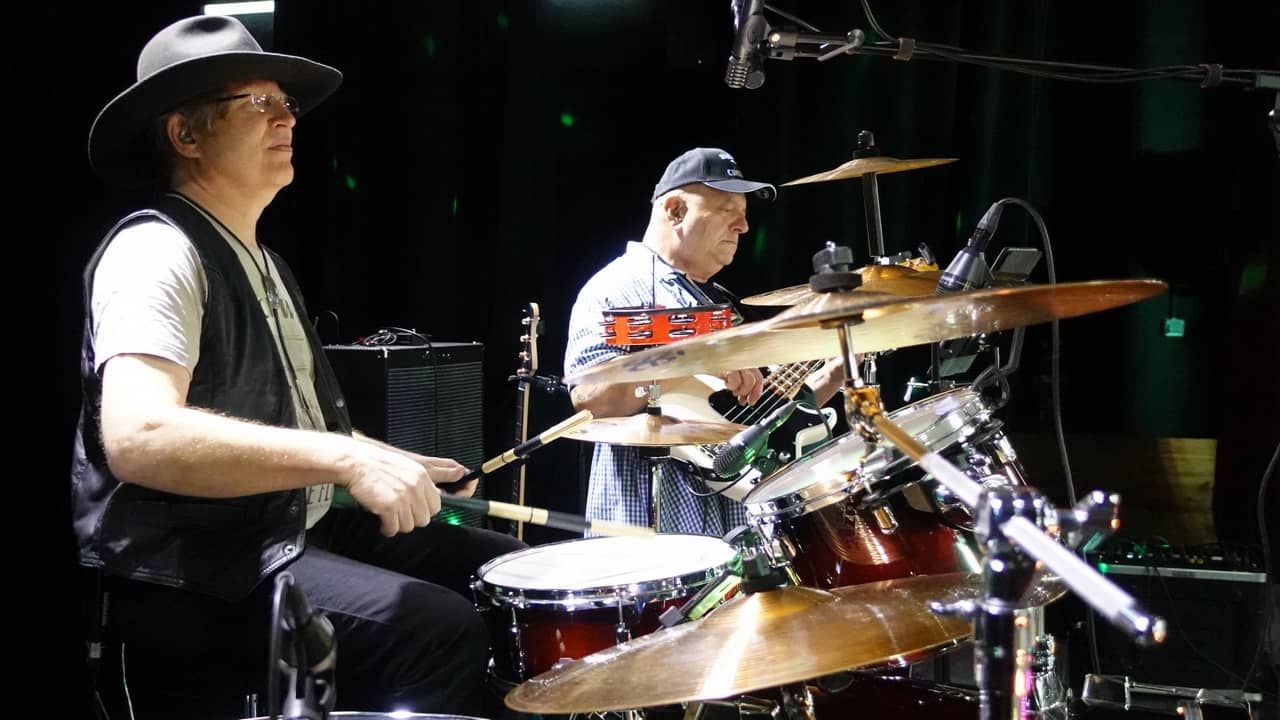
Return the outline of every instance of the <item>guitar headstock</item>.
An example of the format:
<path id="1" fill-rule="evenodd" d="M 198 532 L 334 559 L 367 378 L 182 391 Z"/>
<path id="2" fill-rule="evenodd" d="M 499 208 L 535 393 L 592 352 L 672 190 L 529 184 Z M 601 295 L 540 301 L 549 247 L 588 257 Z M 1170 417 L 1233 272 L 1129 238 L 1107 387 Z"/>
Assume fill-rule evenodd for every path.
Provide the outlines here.
<path id="1" fill-rule="evenodd" d="M 540 310 L 537 303 L 528 303 L 524 309 L 524 315 L 521 320 L 522 330 L 520 338 L 521 350 L 518 356 L 520 363 L 515 376 L 523 379 L 532 378 L 538 370 L 538 362 L 537 339 L 541 332 L 541 325 Z"/>

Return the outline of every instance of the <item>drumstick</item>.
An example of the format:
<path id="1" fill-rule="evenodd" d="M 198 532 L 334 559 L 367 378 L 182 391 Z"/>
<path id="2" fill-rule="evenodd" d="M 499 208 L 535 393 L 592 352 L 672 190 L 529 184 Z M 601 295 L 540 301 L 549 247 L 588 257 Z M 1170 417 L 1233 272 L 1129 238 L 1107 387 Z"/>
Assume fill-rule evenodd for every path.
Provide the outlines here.
<path id="1" fill-rule="evenodd" d="M 593 414 L 588 410 L 583 410 L 578 413 L 550 428 L 537 436 L 486 461 L 478 468 L 470 471 L 457 480 L 446 484 L 452 486 L 459 486 L 493 472 L 518 459 L 522 459 L 533 451 L 580 425 L 593 419 Z"/>
<path id="2" fill-rule="evenodd" d="M 585 517 L 539 508 L 474 498 L 464 498 L 448 495 L 441 495 L 441 501 L 443 505 L 478 511 L 490 516 L 578 532 L 593 532 L 608 536 L 636 536 L 647 537 L 655 535 L 655 529 L 645 526 L 639 526 L 596 520 L 590 520 Z"/>

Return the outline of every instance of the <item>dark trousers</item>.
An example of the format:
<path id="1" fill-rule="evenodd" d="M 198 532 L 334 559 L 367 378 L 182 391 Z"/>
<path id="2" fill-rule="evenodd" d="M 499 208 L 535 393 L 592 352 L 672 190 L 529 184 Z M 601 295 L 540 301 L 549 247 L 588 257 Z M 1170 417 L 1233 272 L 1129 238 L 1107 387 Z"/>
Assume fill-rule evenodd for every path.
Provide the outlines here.
<path id="1" fill-rule="evenodd" d="M 436 521 L 413 532 L 385 539 L 379 532 L 377 517 L 362 510 L 333 508 L 307 535 L 307 550 L 286 569 L 315 609 L 323 611 L 333 625 L 337 649 L 336 675 L 337 709 L 385 712 L 400 709 L 416 712 L 477 716 L 486 715 L 484 681 L 492 640 L 475 606 L 469 584 L 477 568 L 489 559 L 526 547 L 520 540 L 495 532 Z M 104 583 L 109 604 L 108 638 L 111 655 L 103 665 L 117 667 L 136 718 L 233 718 L 245 716 L 244 696 L 257 693 L 259 715 L 270 715 L 273 709 L 266 707 L 274 580 L 265 581 L 247 598 L 237 603 L 148 583 L 109 578 Z"/>

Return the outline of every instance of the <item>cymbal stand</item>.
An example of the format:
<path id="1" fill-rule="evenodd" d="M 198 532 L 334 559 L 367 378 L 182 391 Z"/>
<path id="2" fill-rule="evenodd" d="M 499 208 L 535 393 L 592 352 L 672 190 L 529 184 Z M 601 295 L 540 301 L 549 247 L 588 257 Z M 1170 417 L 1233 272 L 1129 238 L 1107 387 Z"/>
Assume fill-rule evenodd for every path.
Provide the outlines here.
<path id="1" fill-rule="evenodd" d="M 968 616 L 974 624 L 975 674 L 979 690 L 980 720 L 1023 720 L 1027 716 L 1026 671 L 1031 662 L 1026 649 L 1016 647 L 1015 615 L 1018 602 L 1031 585 L 1040 563 L 1057 575 L 1082 598 L 1139 644 L 1162 643 L 1166 630 L 1164 619 L 1146 614 L 1132 597 L 1094 570 L 1043 529 L 1047 529 L 1074 547 L 1090 537 L 1117 529 L 1118 496 L 1095 491 L 1070 510 L 1057 510 L 1033 489 L 1026 487 L 986 487 L 977 483 L 943 457 L 931 451 L 884 415 L 876 390 L 865 387 L 853 371 L 846 377 L 845 403 L 849 424 L 870 438 L 883 437 L 915 461 L 970 508 L 975 519 L 975 534 L 983 550 L 983 594 L 980 602 L 934 603 L 930 609 L 936 613 Z M 848 329 L 862 320 L 858 318 L 839 320 L 840 345 L 848 368 L 852 368 Z"/>
<path id="2" fill-rule="evenodd" d="M 670 447 L 658 447 L 640 447 L 640 453 L 646 460 L 650 467 L 651 490 L 650 495 L 650 516 L 653 529 L 659 532 L 661 481 L 661 465 L 671 458 Z M 648 398 L 644 412 L 652 416 L 662 416 L 661 407 L 658 403 L 660 395 L 660 386 L 657 380 L 650 382 L 647 390 L 643 390 Z M 643 391 L 637 388 L 637 394 Z"/>
<path id="3" fill-rule="evenodd" d="M 861 177 L 867 234 L 868 248 L 870 259 L 869 265 L 879 264 L 879 259 L 885 256 L 885 252 L 878 186 L 877 173 L 869 172 Z M 853 155 L 855 159 L 878 156 L 882 154 L 875 142 L 873 133 L 868 130 L 862 130 L 858 134 Z"/>

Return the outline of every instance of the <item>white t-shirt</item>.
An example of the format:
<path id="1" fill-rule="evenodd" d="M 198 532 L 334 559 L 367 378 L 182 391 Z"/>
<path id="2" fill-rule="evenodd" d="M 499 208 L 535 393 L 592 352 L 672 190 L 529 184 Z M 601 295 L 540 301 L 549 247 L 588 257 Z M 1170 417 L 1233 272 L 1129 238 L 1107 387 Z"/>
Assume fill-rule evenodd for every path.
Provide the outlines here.
<path id="1" fill-rule="evenodd" d="M 197 250 L 181 232 L 159 219 L 142 219 L 122 228 L 105 250 L 94 276 L 92 306 L 96 369 L 100 373 L 106 361 L 120 354 L 146 354 L 173 361 L 192 373 L 199 359 L 201 326 L 208 285 Z M 314 359 L 296 308 L 279 278 L 275 264 L 259 250 L 256 259 L 238 239 L 214 222 L 241 262 L 273 334 L 292 390 L 298 424 L 302 429 L 324 430 L 324 423 L 314 385 Z M 312 527 L 329 509 L 334 491 L 331 483 L 308 487 L 306 527 Z M 278 291 L 268 294 L 268 283 Z"/>

